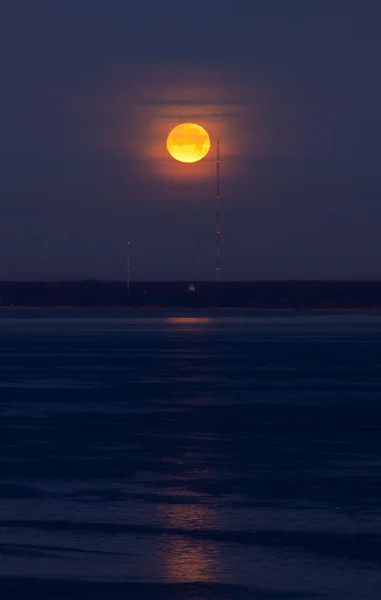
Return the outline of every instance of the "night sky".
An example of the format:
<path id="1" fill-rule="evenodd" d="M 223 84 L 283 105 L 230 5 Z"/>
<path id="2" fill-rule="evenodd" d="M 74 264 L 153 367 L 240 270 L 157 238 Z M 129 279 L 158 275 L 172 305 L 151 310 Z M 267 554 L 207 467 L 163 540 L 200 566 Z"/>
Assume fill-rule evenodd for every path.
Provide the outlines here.
<path id="1" fill-rule="evenodd" d="M 195 279 L 197 253 L 200 248 L 202 279 L 214 280 L 215 226 L 215 141 L 220 136 L 222 153 L 221 280 L 258 279 L 364 279 L 381 277 L 381 120 L 380 33 L 381 6 L 378 2 L 271 0 L 264 2 L 175 2 L 107 0 L 9 1 L 2 10 L 0 114 L 1 133 L 0 204 L 0 279 L 43 279 L 45 270 L 45 238 L 48 242 L 48 279 L 123 279 L 125 275 L 125 242 L 131 240 L 134 279 Z M 192 166 L 174 162 L 167 153 L 164 142 L 172 126 L 193 120 L 207 129 L 213 139 L 209 158 Z"/>

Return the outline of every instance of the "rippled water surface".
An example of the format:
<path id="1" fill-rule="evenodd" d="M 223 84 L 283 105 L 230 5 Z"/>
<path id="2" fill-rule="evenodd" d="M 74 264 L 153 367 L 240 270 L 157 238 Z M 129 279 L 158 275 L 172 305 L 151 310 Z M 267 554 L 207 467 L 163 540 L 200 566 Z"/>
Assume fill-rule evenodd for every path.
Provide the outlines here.
<path id="1" fill-rule="evenodd" d="M 246 600 L 255 599 L 379 600 L 381 592 L 381 316 L 364 314 L 224 313 L 187 314 L 77 311 L 0 311 L 0 596 L 12 600 L 35 597 L 63 600 L 92 599 Z"/>

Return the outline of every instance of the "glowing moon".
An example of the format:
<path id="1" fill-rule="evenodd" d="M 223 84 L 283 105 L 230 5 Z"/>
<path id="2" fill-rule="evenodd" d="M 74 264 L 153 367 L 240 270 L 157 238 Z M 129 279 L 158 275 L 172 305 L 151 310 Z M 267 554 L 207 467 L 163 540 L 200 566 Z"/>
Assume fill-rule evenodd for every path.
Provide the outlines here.
<path id="1" fill-rule="evenodd" d="M 167 150 L 172 157 L 178 161 L 185 163 L 193 163 L 202 160 L 209 152 L 211 144 L 209 135 L 204 128 L 196 124 L 188 123 L 176 126 L 170 133 L 167 139 Z"/>

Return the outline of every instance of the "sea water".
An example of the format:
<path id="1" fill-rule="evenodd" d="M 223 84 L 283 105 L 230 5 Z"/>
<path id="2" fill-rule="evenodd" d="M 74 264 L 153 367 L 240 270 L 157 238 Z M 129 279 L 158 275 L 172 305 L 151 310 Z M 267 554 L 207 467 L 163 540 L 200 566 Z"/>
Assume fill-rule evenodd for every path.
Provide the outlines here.
<path id="1" fill-rule="evenodd" d="M 0 597 L 12 600 L 35 597 L 58 600 L 107 599 L 232 600 L 265 599 L 380 600 L 381 590 L 381 316 L 376 313 L 330 314 L 266 312 L 28 311 L 0 310 Z"/>

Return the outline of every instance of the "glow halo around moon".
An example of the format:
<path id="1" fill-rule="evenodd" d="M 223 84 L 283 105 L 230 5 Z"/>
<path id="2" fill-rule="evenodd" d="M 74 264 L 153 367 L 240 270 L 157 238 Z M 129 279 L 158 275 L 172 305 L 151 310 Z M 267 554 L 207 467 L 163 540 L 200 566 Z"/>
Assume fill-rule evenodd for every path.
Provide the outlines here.
<path id="1" fill-rule="evenodd" d="M 203 159 L 208 153 L 211 147 L 211 143 L 209 135 L 205 129 L 199 125 L 191 123 L 185 123 L 177 126 L 169 133 L 166 144 L 169 154 L 176 160 L 183 163 L 194 163 Z"/>

